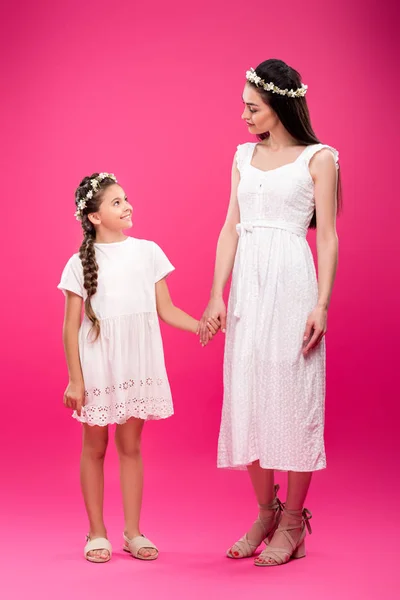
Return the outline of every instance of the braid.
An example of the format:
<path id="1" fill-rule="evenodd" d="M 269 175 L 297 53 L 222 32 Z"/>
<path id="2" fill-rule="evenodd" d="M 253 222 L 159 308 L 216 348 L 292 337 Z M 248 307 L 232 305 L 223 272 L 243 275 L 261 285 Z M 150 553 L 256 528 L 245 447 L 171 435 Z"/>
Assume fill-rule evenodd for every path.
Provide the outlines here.
<path id="1" fill-rule="evenodd" d="M 79 256 L 83 267 L 84 287 L 87 293 L 87 297 L 85 301 L 85 313 L 91 322 L 92 326 L 91 330 L 94 334 L 94 341 L 96 341 L 100 334 L 100 323 L 95 313 L 91 304 L 91 297 L 95 295 L 97 291 L 98 277 L 98 265 L 96 261 L 95 249 L 94 245 L 96 237 L 96 230 L 88 215 L 98 211 L 102 200 L 102 193 L 107 187 L 116 183 L 115 175 L 104 173 L 94 173 L 89 177 L 85 177 L 81 182 L 75 192 L 75 203 L 78 210 L 76 214 L 81 223 L 84 234 L 83 240 L 79 250 Z M 93 180 L 97 180 L 97 185 L 93 188 Z"/>
<path id="2" fill-rule="evenodd" d="M 98 266 L 96 261 L 94 244 L 95 238 L 95 231 L 93 226 L 87 218 L 84 218 L 82 223 L 84 230 L 84 237 L 79 252 L 79 257 L 80 257 L 83 269 L 84 281 L 84 287 L 87 293 L 87 297 L 85 301 L 85 313 L 91 322 L 92 324 L 92 330 L 94 330 L 94 340 L 98 339 L 100 332 L 100 323 L 91 305 L 91 297 L 97 292 Z"/>

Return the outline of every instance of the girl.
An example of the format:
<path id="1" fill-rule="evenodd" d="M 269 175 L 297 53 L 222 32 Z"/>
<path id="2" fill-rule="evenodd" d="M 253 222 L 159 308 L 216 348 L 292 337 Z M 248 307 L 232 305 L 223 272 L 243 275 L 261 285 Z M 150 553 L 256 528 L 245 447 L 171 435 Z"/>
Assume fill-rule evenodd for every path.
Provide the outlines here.
<path id="1" fill-rule="evenodd" d="M 67 263 L 58 286 L 66 295 L 66 304 L 63 337 L 70 381 L 64 395 L 64 405 L 75 410 L 73 416 L 83 424 L 83 447 L 81 459 L 81 484 L 89 522 L 89 531 L 84 552 L 85 558 L 92 562 L 108 562 L 112 553 L 103 518 L 104 459 L 108 441 L 108 424 L 117 423 L 115 440 L 119 455 L 125 521 L 124 549 L 138 559 L 150 560 L 157 559 L 158 551 L 155 545 L 141 534 L 139 520 L 142 499 L 143 475 L 140 441 L 145 420 L 167 418 L 174 413 L 164 361 L 161 335 L 157 316 L 170 325 L 194 333 L 198 332 L 198 322 L 172 304 L 165 278 L 174 268 L 156 243 L 125 236 L 123 231 L 132 226 L 132 207 L 113 174 L 97 173 L 83 179 L 76 192 L 76 218 L 81 221 L 84 235 L 80 250 Z M 218 322 L 213 322 L 207 342 L 218 330 Z M 81 323 L 82 302 L 86 313 Z"/>
<path id="2" fill-rule="evenodd" d="M 227 318 L 222 292 L 233 268 L 233 275 L 228 310 L 224 371 L 224 397 L 217 464 L 221 467 L 247 468 L 259 506 L 259 517 L 248 532 L 227 551 L 230 558 L 245 558 L 253 555 L 263 540 L 269 545 L 255 560 L 257 566 L 275 566 L 305 556 L 305 537 L 311 515 L 304 505 L 313 471 L 326 467 L 324 445 L 325 352 L 324 338 L 327 324 L 327 314 L 336 270 L 338 247 L 336 228 L 338 151 L 320 143 L 311 126 L 305 95 L 308 88 L 301 83 L 300 74 L 280 60 L 268 60 L 247 72 L 243 96 L 244 110 L 242 117 L 249 129 L 261 141 L 238 146 L 232 169 L 232 192 L 226 220 L 219 237 L 211 298 L 203 317 L 200 332 L 202 342 L 207 339 L 207 319 L 220 317 L 223 332 Z M 277 498 L 274 480 L 274 469 L 288 471 L 288 492 L 284 507 Z M 307 229 L 317 225 L 318 285 L 312 255 L 306 240 Z"/>

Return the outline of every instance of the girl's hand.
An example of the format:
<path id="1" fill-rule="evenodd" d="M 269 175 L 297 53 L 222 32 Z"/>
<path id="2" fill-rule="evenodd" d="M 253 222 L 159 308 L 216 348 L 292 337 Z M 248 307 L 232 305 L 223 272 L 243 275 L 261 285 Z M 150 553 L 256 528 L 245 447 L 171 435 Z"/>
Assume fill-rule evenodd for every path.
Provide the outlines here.
<path id="1" fill-rule="evenodd" d="M 79 417 L 81 415 L 81 410 L 84 405 L 84 383 L 77 383 L 70 381 L 65 391 L 63 400 L 66 407 L 76 411 Z"/>
<path id="2" fill-rule="evenodd" d="M 218 321 L 219 321 L 219 326 L 224 334 L 226 330 L 226 309 L 223 297 L 211 298 L 211 299 L 206 309 L 200 322 L 199 330 L 200 342 L 204 347 L 210 339 L 210 325 L 214 330 Z M 214 335 L 218 331 L 215 331 Z"/>
<path id="3" fill-rule="evenodd" d="M 317 347 L 326 333 L 327 329 L 327 309 L 322 307 L 316 306 L 308 318 L 303 341 L 303 355 L 306 356 L 309 352 Z"/>

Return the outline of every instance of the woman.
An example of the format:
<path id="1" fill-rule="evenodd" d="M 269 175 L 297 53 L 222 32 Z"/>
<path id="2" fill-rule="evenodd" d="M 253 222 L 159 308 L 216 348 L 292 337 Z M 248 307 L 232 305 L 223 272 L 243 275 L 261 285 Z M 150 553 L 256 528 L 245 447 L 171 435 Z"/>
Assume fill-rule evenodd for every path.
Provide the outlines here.
<path id="1" fill-rule="evenodd" d="M 275 566 L 305 556 L 304 540 L 311 515 L 304 505 L 313 471 L 326 467 L 324 443 L 325 357 L 324 337 L 327 325 L 327 314 L 337 266 L 338 244 L 336 229 L 338 166 L 338 152 L 331 147 L 321 144 L 312 129 L 305 96 L 307 88 L 301 81 L 300 74 L 280 60 L 268 60 L 247 72 L 243 95 L 244 111 L 242 117 L 250 130 L 261 141 L 239 145 L 233 162 L 231 196 L 226 220 L 219 237 L 211 298 L 201 323 L 200 341 L 206 343 L 208 318 L 220 318 L 222 330 L 227 332 L 224 365 L 224 398 L 218 453 L 218 467 L 247 468 L 259 506 L 259 517 L 247 533 L 227 551 L 230 558 L 245 558 L 253 555 L 264 539 L 268 547 L 255 559 L 256 566 Z M 288 471 L 288 491 L 285 505 L 279 503 L 274 486 L 274 469 Z M 311 251 L 305 238 L 308 228 L 317 226 L 318 284 Z M 232 284 L 227 314 L 223 298 L 223 291 L 233 268 Z"/>

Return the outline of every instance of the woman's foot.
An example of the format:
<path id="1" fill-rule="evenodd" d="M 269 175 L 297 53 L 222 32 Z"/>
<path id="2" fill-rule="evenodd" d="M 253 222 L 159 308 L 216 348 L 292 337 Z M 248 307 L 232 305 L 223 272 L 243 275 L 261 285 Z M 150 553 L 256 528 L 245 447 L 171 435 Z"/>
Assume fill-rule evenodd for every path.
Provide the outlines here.
<path id="1" fill-rule="evenodd" d="M 258 517 L 249 531 L 227 551 L 227 556 L 234 559 L 247 558 L 252 556 L 262 542 L 268 543 L 269 539 L 275 531 L 279 522 L 281 510 L 281 503 L 277 497 L 277 493 L 280 487 L 277 484 L 274 489 L 275 493 L 275 498 L 270 504 L 264 505 L 259 505 L 260 512 Z"/>
<path id="2" fill-rule="evenodd" d="M 298 510 L 291 510 L 283 507 L 281 521 L 268 546 L 255 560 L 255 566 L 275 566 L 287 563 L 293 558 L 301 558 L 305 557 L 305 544 L 306 528 L 311 535 L 311 528 L 309 521 L 313 515 L 306 509 Z"/>

